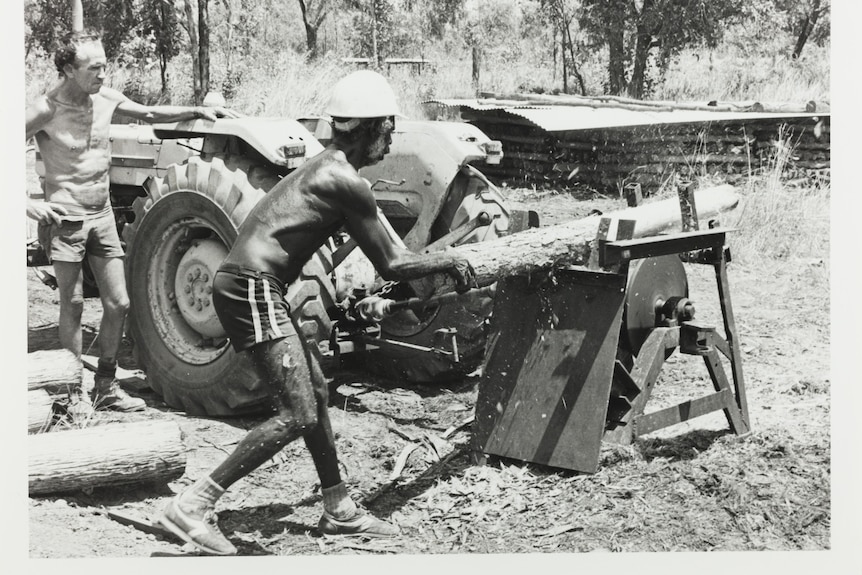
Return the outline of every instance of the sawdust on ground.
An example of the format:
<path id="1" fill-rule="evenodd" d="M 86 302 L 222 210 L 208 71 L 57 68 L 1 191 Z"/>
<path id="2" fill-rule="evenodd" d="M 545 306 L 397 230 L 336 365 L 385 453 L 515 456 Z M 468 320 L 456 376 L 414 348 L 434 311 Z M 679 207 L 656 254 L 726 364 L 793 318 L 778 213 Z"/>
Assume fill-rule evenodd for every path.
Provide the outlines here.
<path id="1" fill-rule="evenodd" d="M 377 515 L 398 523 L 404 533 L 399 539 L 380 541 L 344 540 L 322 536 L 315 531 L 322 504 L 314 466 L 300 441 L 232 487 L 218 506 L 221 527 L 243 555 L 303 555 L 696 551 L 829 550 L 831 521 L 829 312 L 819 294 L 828 293 L 828 256 L 823 260 L 797 262 L 770 270 L 769 282 L 758 269 L 730 264 L 730 283 L 740 332 L 753 433 L 742 438 L 729 433 L 721 412 L 658 432 L 628 447 L 603 446 L 598 473 L 586 475 L 497 459 L 484 466 L 473 465 L 468 453 L 469 426 L 463 426 L 475 405 L 477 377 L 438 387 L 375 379 L 357 372 L 339 375 L 331 412 L 345 477 L 354 496 Z M 185 434 L 189 458 L 184 476 L 166 485 L 141 485 L 29 498 L 29 553 L 31 558 L 136 557 L 182 554 L 189 551 L 171 537 L 147 533 L 109 518 L 108 509 L 151 520 L 171 496 L 215 466 L 258 420 L 191 418 L 164 405 L 156 394 L 142 390 L 148 409 L 139 414 L 99 414 L 97 424 L 158 418 L 177 422 Z M 59 348 L 56 336 L 57 295 L 28 273 L 29 350 Z M 655 405 L 698 395 L 710 387 L 704 367 L 676 354 L 666 365 L 656 389 Z M 542 213 L 544 225 L 586 215 L 587 205 L 568 194 L 524 194 L 522 200 Z M 691 293 L 700 315 L 716 317 L 718 308 L 712 271 L 687 265 Z M 87 300 L 84 316 L 86 349 L 93 340 L 100 312 L 98 300 Z M 131 350 L 124 345 L 121 365 L 134 368 Z M 595 197 L 604 210 L 619 200 Z M 394 466 L 404 463 L 399 478 L 392 479 Z"/>

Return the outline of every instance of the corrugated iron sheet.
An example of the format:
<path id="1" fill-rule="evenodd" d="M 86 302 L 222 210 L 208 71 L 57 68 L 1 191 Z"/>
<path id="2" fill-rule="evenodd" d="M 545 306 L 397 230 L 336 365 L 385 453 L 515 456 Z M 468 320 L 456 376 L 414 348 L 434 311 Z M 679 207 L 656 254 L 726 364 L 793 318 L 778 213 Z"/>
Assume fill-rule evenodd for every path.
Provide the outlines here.
<path id="1" fill-rule="evenodd" d="M 500 103 L 491 103 L 473 99 L 437 99 L 426 102 L 439 104 L 448 107 L 464 107 L 477 111 L 488 111 L 499 110 L 525 119 L 548 132 L 585 130 L 660 124 L 691 123 L 748 120 L 794 118 L 811 118 L 829 116 L 828 112 L 815 113 L 799 112 L 786 113 L 770 112 L 739 112 L 682 110 L 664 111 L 636 111 L 619 108 L 596 108 L 585 106 L 504 105 Z"/>

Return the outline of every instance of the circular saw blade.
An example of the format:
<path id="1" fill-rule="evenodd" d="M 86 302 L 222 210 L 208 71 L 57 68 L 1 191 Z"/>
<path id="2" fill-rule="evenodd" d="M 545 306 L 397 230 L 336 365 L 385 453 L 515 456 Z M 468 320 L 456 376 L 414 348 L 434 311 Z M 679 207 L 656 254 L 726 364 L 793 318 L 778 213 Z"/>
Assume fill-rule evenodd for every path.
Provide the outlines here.
<path id="1" fill-rule="evenodd" d="M 650 332 L 656 327 L 657 317 L 656 309 L 659 304 L 674 296 L 688 297 L 688 284 L 684 267 L 678 255 L 670 255 L 637 260 L 630 265 L 627 283 L 626 300 L 624 306 L 620 345 L 626 347 L 633 356 L 637 355 Z"/>

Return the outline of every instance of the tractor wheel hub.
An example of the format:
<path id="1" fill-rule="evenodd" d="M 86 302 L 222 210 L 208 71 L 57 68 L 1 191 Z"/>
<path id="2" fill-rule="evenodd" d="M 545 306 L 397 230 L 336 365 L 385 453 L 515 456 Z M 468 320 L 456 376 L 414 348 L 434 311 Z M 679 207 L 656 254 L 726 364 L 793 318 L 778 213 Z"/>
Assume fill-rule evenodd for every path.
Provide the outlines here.
<path id="1" fill-rule="evenodd" d="M 227 249 L 220 241 L 212 239 L 195 241 L 179 262 L 176 275 L 175 286 L 176 303 L 182 316 L 189 325 L 203 336 L 211 338 L 225 338 L 225 332 L 216 314 L 212 301 L 212 289 L 213 279 L 218 267 L 227 255 Z"/>

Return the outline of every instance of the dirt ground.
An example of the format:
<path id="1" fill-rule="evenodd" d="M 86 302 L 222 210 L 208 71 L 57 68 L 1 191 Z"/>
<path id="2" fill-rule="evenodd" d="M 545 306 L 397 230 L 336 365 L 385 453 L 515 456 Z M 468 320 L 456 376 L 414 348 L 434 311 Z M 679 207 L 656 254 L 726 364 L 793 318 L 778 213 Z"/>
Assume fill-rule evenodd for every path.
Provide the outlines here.
<path id="1" fill-rule="evenodd" d="M 443 386 L 421 386 L 373 378 L 356 371 L 337 376 L 331 412 L 344 474 L 354 497 L 375 514 L 399 524 L 404 535 L 395 540 L 373 541 L 324 537 L 315 528 L 323 505 L 312 463 L 300 441 L 231 488 L 218 505 L 220 526 L 243 555 L 300 556 L 339 555 L 494 554 L 683 551 L 829 551 L 832 524 L 830 405 L 830 318 L 828 297 L 829 259 L 825 257 L 763 268 L 731 263 L 729 275 L 742 349 L 752 432 L 743 438 L 731 434 L 721 411 L 655 433 L 627 447 L 603 445 L 598 473 L 583 474 L 493 458 L 483 467 L 470 463 L 468 419 L 477 400 L 477 376 Z M 147 520 L 155 517 L 171 496 L 217 465 L 258 419 L 212 419 L 187 416 L 166 406 L 157 395 L 145 389 L 137 392 L 149 405 L 141 414 L 100 414 L 94 424 L 143 420 L 172 420 L 182 429 L 188 450 L 185 474 L 173 483 L 96 489 L 29 499 L 29 558 L 133 558 L 193 554 L 172 536 L 148 533 L 112 520 L 106 512 L 115 510 Z M 666 363 L 647 411 L 665 404 L 711 392 L 707 371 L 696 358 L 674 354 Z M 57 295 L 28 272 L 28 351 L 56 348 Z M 685 264 L 699 319 L 720 323 L 714 277 L 709 267 Z M 585 215 L 587 207 L 567 194 L 527 194 L 525 200 L 549 224 Z M 86 303 L 84 348 L 92 344 L 100 315 L 99 302 L 93 298 Z M 389 479 L 397 458 L 409 444 L 415 445 L 398 480 Z M 123 347 L 122 367 L 135 368 L 128 345 Z M 794 554 L 800 561 L 811 554 Z"/>

